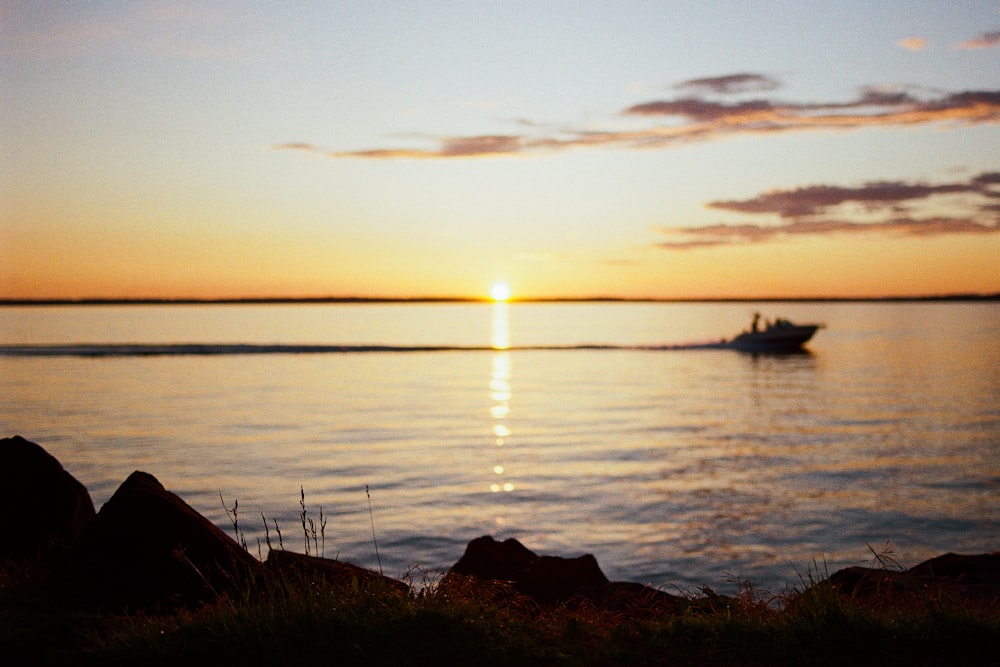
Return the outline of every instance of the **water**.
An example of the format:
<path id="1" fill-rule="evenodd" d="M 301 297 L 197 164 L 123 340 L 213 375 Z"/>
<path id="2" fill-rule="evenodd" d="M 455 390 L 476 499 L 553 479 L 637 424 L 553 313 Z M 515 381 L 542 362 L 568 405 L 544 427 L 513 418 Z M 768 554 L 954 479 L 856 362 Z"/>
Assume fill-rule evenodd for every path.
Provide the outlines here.
<path id="1" fill-rule="evenodd" d="M 432 577 L 458 560 L 468 541 L 482 534 L 517 538 L 538 552 L 571 556 L 590 551 L 611 579 L 639 581 L 670 589 L 705 585 L 732 592 L 740 580 L 779 593 L 814 571 L 872 562 L 871 548 L 889 548 L 904 567 L 947 551 L 973 553 L 1000 550 L 1000 308 L 995 303 L 679 304 L 239 305 L 0 308 L 0 435 L 20 434 L 42 445 L 88 488 L 98 508 L 134 469 L 147 471 L 232 535 L 223 505 L 239 501 L 239 524 L 253 553 L 265 539 L 262 513 L 276 544 L 276 520 L 286 549 L 304 550 L 299 489 L 318 531 L 320 506 L 326 519 L 324 555 L 378 568 L 372 533 L 386 574 Z M 802 355 L 765 356 L 698 347 L 744 329 L 755 311 L 826 324 Z M 13 355 L 12 344 L 37 346 L 28 356 Z M 263 346 L 241 354 L 237 345 Z"/>

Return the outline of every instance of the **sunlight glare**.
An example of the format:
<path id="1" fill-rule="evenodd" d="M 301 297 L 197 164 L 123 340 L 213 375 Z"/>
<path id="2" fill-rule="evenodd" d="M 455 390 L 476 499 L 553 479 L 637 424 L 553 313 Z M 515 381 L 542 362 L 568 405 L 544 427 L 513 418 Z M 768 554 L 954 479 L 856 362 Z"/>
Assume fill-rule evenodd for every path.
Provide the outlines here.
<path id="1" fill-rule="evenodd" d="M 498 282 L 493 284 L 490 291 L 491 297 L 494 301 L 501 302 L 509 300 L 511 293 L 509 286 L 503 282 Z"/>

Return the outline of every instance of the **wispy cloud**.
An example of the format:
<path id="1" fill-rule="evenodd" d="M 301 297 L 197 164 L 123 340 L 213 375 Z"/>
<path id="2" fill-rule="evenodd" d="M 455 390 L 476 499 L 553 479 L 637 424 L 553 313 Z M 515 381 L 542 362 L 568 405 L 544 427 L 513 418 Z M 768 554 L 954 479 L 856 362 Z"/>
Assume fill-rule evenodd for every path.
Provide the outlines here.
<path id="1" fill-rule="evenodd" d="M 231 28 L 234 17 L 226 10 L 199 5 L 125 3 L 119 8 L 85 14 L 60 10 L 45 12 L 27 11 L 28 5 L 7 10 L 3 18 L 3 37 L 0 41 L 0 56 L 41 60 L 50 60 L 96 53 L 150 53 L 170 59 L 216 61 L 244 61 L 260 57 L 269 38 L 263 34 L 254 35 L 251 39 L 234 36 Z"/>
<path id="2" fill-rule="evenodd" d="M 301 152 L 333 158 L 349 157 L 379 159 L 398 159 L 402 158 L 423 159 L 432 157 L 445 158 L 469 158 L 499 156 L 520 152 L 523 148 L 522 139 L 515 135 L 484 135 L 480 136 L 457 137 L 442 140 L 440 148 L 431 154 L 425 150 L 405 148 L 379 148 L 348 152 L 326 151 L 312 144 L 301 142 L 292 142 L 271 146 L 276 150 Z"/>
<path id="3" fill-rule="evenodd" d="M 997 196 L 990 191 L 991 180 L 998 176 L 994 173 L 986 173 L 968 182 L 933 185 L 920 183 L 909 183 L 894 181 L 871 182 L 859 187 L 811 186 L 788 190 L 778 190 L 762 194 L 749 200 L 717 201 L 708 203 L 709 208 L 745 213 L 772 213 L 784 218 L 794 218 L 820 214 L 835 206 L 847 203 L 855 203 L 867 206 L 883 206 L 925 199 L 935 195 L 968 192 L 978 193 L 987 196 Z"/>
<path id="4" fill-rule="evenodd" d="M 690 79 L 675 85 L 673 89 L 704 93 L 731 94 L 775 90 L 781 86 L 780 81 L 767 75 L 751 73 L 739 73 L 728 75 L 713 77 Z"/>
<path id="5" fill-rule="evenodd" d="M 984 33 L 973 39 L 961 43 L 956 47 L 963 50 L 986 49 L 1000 47 L 1000 30 Z"/>
<path id="6" fill-rule="evenodd" d="M 802 236 L 885 233 L 899 236 L 924 237 L 954 234 L 1000 234 L 1000 172 L 985 172 L 966 181 L 936 184 L 882 181 L 868 183 L 855 187 L 818 185 L 766 192 L 750 199 L 708 202 L 708 208 L 748 215 L 777 216 L 778 223 L 743 222 L 736 224 L 716 224 L 703 226 L 663 228 L 658 231 L 668 238 L 654 245 L 669 250 L 686 250 L 726 245 L 743 245 Z M 932 199 L 946 196 L 959 197 L 949 207 L 950 215 L 934 213 Z"/>
<path id="7" fill-rule="evenodd" d="M 23 18 L 15 9 L 12 16 L 4 18 L 5 24 L 3 38 L 0 42 L 0 55 L 7 57 L 21 57 L 47 59 L 68 55 L 76 55 L 107 49 L 108 44 L 116 44 L 132 33 L 134 22 L 124 17 L 114 17 L 98 19 L 85 19 L 47 24 L 36 24 Z"/>
<path id="8" fill-rule="evenodd" d="M 898 41 L 896 44 L 900 47 L 915 52 L 924 50 L 930 42 L 926 38 L 918 37 L 908 37 Z"/>
<path id="9" fill-rule="evenodd" d="M 703 98 L 687 98 L 649 102 L 633 106 L 623 111 L 627 115 L 687 120 L 689 132 L 708 133 L 712 135 L 744 133 L 779 132 L 807 129 L 836 129 L 923 124 L 939 122 L 982 123 L 1000 122 L 1000 91 L 974 91 L 946 94 L 935 99 L 919 99 L 904 91 L 886 91 L 872 87 L 864 89 L 856 99 L 843 102 L 811 103 L 786 103 L 764 99 L 727 103 L 714 102 Z"/>
<path id="10" fill-rule="evenodd" d="M 703 94 L 647 101 L 624 108 L 615 116 L 604 121 L 608 129 L 594 128 L 592 121 L 584 128 L 569 125 L 559 128 L 537 124 L 522 119 L 518 121 L 519 133 L 461 136 L 423 137 L 424 147 L 381 146 L 354 150 L 330 150 L 306 144 L 296 144 L 292 146 L 334 159 L 445 159 L 528 156 L 577 149 L 608 148 L 634 150 L 661 149 L 740 135 L 942 124 L 959 125 L 993 124 L 1000 122 L 1000 90 L 966 91 L 941 94 L 935 97 L 920 97 L 902 89 L 864 87 L 855 98 L 844 101 L 796 103 L 764 98 L 719 101 Z M 732 94 L 777 87 L 778 81 L 765 75 L 741 73 L 725 76 L 689 80 L 677 85 L 679 89 Z M 290 144 L 279 144 L 274 148 L 287 149 Z"/>

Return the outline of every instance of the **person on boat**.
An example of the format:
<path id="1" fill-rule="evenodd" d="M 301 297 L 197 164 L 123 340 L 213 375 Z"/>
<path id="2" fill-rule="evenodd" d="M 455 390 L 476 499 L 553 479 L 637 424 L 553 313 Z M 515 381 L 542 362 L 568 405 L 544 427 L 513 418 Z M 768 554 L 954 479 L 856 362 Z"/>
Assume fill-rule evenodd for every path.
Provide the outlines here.
<path id="1" fill-rule="evenodd" d="M 760 312 L 755 312 L 753 316 L 751 331 L 755 334 L 758 330 L 758 325 L 760 317 Z"/>

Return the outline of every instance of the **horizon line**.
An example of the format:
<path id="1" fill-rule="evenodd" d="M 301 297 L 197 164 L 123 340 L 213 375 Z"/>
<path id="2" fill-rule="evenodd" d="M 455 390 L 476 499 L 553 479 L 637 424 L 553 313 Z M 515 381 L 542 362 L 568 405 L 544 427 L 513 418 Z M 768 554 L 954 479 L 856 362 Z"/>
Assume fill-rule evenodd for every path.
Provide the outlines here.
<path id="1" fill-rule="evenodd" d="M 330 296 L 227 297 L 92 297 L 70 298 L 0 298 L 0 307 L 15 306 L 110 305 L 225 305 L 308 304 L 377 304 L 498 303 L 490 297 L 434 296 L 389 297 L 385 296 Z M 846 296 L 760 297 L 627 297 L 603 295 L 540 297 L 512 297 L 501 303 L 693 303 L 802 302 L 911 302 L 934 301 L 1000 301 L 1000 292 L 990 293 L 954 293 L 935 295 Z"/>

